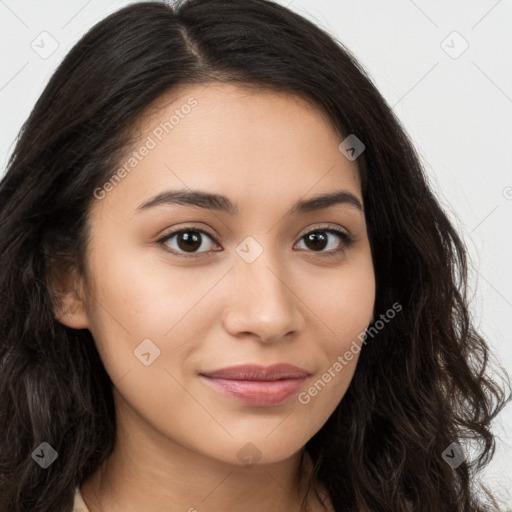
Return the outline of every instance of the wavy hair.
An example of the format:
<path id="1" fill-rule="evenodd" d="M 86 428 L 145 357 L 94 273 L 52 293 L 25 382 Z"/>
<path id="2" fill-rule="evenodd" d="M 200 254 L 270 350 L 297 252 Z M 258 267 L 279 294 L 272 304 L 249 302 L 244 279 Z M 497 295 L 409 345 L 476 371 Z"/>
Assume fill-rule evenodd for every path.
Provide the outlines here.
<path id="1" fill-rule="evenodd" d="M 89 232 L 88 214 L 95 188 L 108 181 L 132 141 L 132 127 L 154 101 L 177 86 L 218 81 L 301 95 L 323 113 L 341 138 L 354 133 L 367 147 L 357 159 L 376 280 L 375 319 L 397 301 L 404 309 L 363 348 L 350 388 L 329 419 L 305 446 L 315 466 L 307 488 L 318 493 L 318 482 L 325 486 L 337 511 L 422 512 L 482 512 L 489 509 L 476 491 L 476 474 L 491 460 L 496 446 L 490 423 L 511 398 L 489 375 L 489 346 L 473 326 L 466 289 L 468 262 L 466 247 L 431 190 L 415 150 L 402 125 L 356 59 L 342 43 L 293 11 L 267 0 L 190 0 L 172 5 L 161 2 L 136 2 L 115 12 L 94 26 L 69 52 L 48 83 L 21 130 L 0 187 L 0 512 L 70 512 L 75 489 L 112 453 L 116 429 L 112 385 L 88 329 L 70 329 L 57 321 L 54 312 L 58 303 L 51 276 L 57 267 L 84 272 Z M 454 469 L 441 455 L 453 443 L 475 442 L 479 450 Z M 44 470 L 30 456 L 42 442 L 47 442 L 61 455 Z"/>

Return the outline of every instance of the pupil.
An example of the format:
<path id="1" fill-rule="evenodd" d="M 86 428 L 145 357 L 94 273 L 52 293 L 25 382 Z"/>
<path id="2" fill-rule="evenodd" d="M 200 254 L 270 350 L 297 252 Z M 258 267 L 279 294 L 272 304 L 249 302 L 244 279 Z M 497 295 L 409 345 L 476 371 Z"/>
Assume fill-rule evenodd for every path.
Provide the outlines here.
<path id="1" fill-rule="evenodd" d="M 199 248 L 201 244 L 201 238 L 200 234 L 196 231 L 188 231 L 181 233 L 178 237 L 178 246 L 183 250 L 189 250 L 193 251 Z M 186 244 L 181 243 L 182 239 Z"/>
<path id="2" fill-rule="evenodd" d="M 327 236 L 322 232 L 313 232 L 315 233 L 310 233 L 306 238 L 308 242 L 312 242 L 313 247 L 309 247 L 311 248 L 320 250 L 325 248 L 327 241 Z"/>

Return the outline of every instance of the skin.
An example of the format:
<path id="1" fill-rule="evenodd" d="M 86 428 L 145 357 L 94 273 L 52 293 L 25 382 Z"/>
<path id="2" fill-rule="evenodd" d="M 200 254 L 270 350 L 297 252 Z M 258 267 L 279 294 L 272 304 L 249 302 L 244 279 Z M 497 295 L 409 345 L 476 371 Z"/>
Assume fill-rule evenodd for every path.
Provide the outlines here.
<path id="1" fill-rule="evenodd" d="M 87 278 L 67 273 L 58 284 L 65 290 L 59 320 L 70 327 L 90 329 L 113 384 L 117 423 L 116 447 L 110 458 L 80 489 L 90 512 L 236 511 L 298 511 L 308 468 L 300 459 L 306 442 L 321 428 L 346 393 L 357 364 L 358 353 L 305 405 L 294 396 L 278 406 L 262 407 L 244 404 L 209 387 L 198 373 L 245 363 L 267 365 L 286 361 L 311 372 L 299 391 L 307 391 L 350 347 L 372 319 L 375 296 L 375 278 L 364 213 L 346 203 L 301 214 L 286 215 L 296 201 L 343 188 L 363 202 L 356 163 L 347 159 L 337 148 L 342 140 L 318 110 L 297 96 L 286 93 L 250 90 L 229 84 L 213 83 L 182 87 L 159 99 L 140 122 L 140 138 L 132 149 L 138 149 L 159 123 L 167 120 L 192 96 L 198 105 L 164 136 L 133 170 L 100 200 L 93 199 L 90 210 L 91 242 L 86 256 Z M 186 188 L 223 194 L 240 208 L 237 215 L 187 205 L 165 204 L 138 211 L 138 206 L 163 191 Z M 187 256 L 186 247 L 179 235 L 167 240 L 167 247 L 183 255 L 169 253 L 157 240 L 173 229 L 184 229 L 192 224 L 213 234 L 202 236 L 197 258 Z M 332 257 L 325 256 L 346 243 L 335 234 L 329 234 L 328 243 L 318 249 L 303 236 L 312 231 L 321 231 L 326 222 L 353 235 L 355 242 Z M 133 353 L 143 339 L 151 339 L 161 354 L 147 367 Z M 264 252 L 249 264 L 235 249 L 250 235 Z M 260 459 L 249 467 L 237 453 L 250 441 L 253 455 Z M 311 492 L 308 501 L 311 510 L 324 510 Z"/>

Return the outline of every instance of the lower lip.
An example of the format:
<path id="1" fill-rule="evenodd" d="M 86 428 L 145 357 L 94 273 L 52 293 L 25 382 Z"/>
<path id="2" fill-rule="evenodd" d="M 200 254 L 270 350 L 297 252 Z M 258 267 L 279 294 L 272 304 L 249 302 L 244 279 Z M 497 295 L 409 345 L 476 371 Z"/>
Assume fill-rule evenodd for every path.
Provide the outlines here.
<path id="1" fill-rule="evenodd" d="M 210 377 L 201 375 L 204 381 L 217 390 L 242 402 L 254 406 L 260 406 L 260 407 L 277 405 L 285 401 L 297 393 L 306 379 L 307 378 L 295 378 L 272 381 L 259 381 L 235 380 Z"/>

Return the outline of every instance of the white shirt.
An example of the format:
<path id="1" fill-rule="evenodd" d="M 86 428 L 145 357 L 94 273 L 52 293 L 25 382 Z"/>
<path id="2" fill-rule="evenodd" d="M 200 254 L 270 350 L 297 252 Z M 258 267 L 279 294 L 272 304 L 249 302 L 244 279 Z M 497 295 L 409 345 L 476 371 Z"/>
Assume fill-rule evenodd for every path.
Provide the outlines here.
<path id="1" fill-rule="evenodd" d="M 82 498 L 79 488 L 80 487 L 76 487 L 75 494 L 74 504 L 72 512 L 90 512 Z"/>

